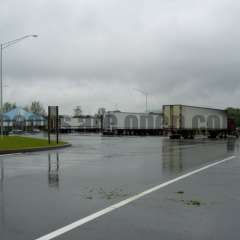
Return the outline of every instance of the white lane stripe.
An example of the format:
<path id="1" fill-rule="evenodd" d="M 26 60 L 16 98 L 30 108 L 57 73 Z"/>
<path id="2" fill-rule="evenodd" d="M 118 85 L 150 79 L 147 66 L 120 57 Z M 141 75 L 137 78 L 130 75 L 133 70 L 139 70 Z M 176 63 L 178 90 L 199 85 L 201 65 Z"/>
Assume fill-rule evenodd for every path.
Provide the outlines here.
<path id="1" fill-rule="evenodd" d="M 57 237 L 76 228 L 97 218 L 108 213 L 126 205 L 136 200 L 156 191 L 169 185 L 176 182 L 195 174 L 205 170 L 209 168 L 233 159 L 235 158 L 235 156 L 231 156 L 231 157 L 226 158 L 217 162 L 207 165 L 198 169 L 185 174 L 166 182 L 149 189 L 141 193 L 115 204 L 97 212 L 90 215 L 74 222 L 61 228 L 41 237 L 34 240 L 49 240 Z"/>
<path id="2" fill-rule="evenodd" d="M 8 154 L 0 154 L 0 157 L 9 156 L 11 156 L 23 154 L 24 153 L 10 153 Z"/>

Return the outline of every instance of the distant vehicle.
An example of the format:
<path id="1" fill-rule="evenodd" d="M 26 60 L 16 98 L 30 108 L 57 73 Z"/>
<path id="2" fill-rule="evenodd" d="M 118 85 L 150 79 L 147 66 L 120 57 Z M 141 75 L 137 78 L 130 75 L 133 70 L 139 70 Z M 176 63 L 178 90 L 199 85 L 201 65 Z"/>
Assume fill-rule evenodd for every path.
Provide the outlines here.
<path id="1" fill-rule="evenodd" d="M 8 133 L 11 134 L 22 134 L 25 132 L 23 130 L 19 129 L 13 129 L 13 130 Z"/>
<path id="2" fill-rule="evenodd" d="M 32 130 L 32 133 L 40 133 L 41 131 L 39 129 L 35 128 Z"/>
<path id="3" fill-rule="evenodd" d="M 163 105 L 163 117 L 164 121 L 163 124 L 166 131 L 170 132 L 170 138 L 194 138 L 195 134 L 200 134 L 202 133 L 207 135 L 211 138 L 215 138 L 218 136 L 222 137 L 226 137 L 228 133 L 228 123 L 229 123 L 227 114 L 225 110 L 209 108 L 192 106 L 180 105 Z M 233 126 L 233 123 L 230 125 Z"/>

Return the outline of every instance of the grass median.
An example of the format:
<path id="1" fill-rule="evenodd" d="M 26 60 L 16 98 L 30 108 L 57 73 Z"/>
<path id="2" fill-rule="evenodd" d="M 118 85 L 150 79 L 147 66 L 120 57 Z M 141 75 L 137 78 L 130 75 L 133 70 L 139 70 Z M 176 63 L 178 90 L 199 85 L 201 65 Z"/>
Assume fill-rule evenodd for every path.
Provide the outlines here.
<path id="1" fill-rule="evenodd" d="M 59 142 L 57 145 L 56 141 L 51 141 L 50 145 L 48 142 L 48 140 L 44 139 L 33 138 L 29 137 L 15 136 L 3 136 L 5 137 L 0 137 L 0 153 L 1 151 L 14 150 L 20 150 L 31 149 L 42 148 L 47 147 L 45 148 L 53 147 L 62 146 L 66 144 L 66 142 Z"/>

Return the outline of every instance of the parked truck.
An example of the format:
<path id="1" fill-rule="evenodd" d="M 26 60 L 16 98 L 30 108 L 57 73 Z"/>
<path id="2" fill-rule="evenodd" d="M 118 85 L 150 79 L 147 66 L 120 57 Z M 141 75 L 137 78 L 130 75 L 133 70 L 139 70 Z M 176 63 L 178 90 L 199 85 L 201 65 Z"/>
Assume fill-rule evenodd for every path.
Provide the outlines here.
<path id="1" fill-rule="evenodd" d="M 103 119 L 103 134 L 106 135 L 162 135 L 163 131 L 162 118 L 162 114 L 160 113 L 135 113 L 131 112 L 111 111 L 107 111 L 109 112 L 105 112 Z"/>
<path id="2" fill-rule="evenodd" d="M 227 114 L 225 110 L 209 108 L 183 105 L 178 104 L 176 105 L 163 105 L 163 122 L 164 130 L 170 133 L 170 138 L 193 138 L 197 134 L 204 134 L 209 135 L 207 136 L 211 138 L 215 138 L 218 136 L 222 137 L 226 137 L 228 133 L 228 123 L 229 123 Z"/>

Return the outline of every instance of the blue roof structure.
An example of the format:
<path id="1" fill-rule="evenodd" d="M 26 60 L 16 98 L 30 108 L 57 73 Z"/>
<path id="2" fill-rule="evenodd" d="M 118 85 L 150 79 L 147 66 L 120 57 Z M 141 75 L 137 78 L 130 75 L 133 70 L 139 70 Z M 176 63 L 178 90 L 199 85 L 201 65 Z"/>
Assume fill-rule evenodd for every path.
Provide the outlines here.
<path id="1" fill-rule="evenodd" d="M 18 107 L 14 109 L 13 109 L 10 111 L 3 114 L 3 116 L 4 120 L 13 121 L 18 119 L 18 120 L 20 119 L 24 121 L 43 121 L 44 119 L 43 117 L 37 114 L 30 112 L 25 111 L 23 108 Z"/>

